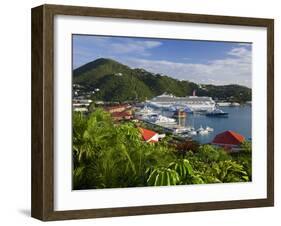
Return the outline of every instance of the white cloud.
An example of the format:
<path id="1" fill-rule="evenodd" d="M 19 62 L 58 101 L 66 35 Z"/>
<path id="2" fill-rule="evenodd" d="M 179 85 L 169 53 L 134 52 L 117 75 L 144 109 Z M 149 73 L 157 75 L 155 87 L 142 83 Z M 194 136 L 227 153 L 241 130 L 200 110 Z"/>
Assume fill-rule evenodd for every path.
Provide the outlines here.
<path id="1" fill-rule="evenodd" d="M 74 36 L 74 41 L 76 45 L 75 54 L 80 54 L 86 57 L 96 55 L 97 51 L 101 52 L 105 55 L 133 54 L 135 56 L 148 56 L 151 54 L 150 51 L 152 49 L 161 46 L 163 42 L 152 40 L 140 40 L 138 41 L 134 39 L 129 38 L 125 38 L 94 36 Z"/>
<path id="2" fill-rule="evenodd" d="M 247 49 L 243 47 L 238 47 L 240 48 L 236 48 L 230 49 L 232 50 L 228 52 L 228 55 L 232 56 L 241 57 L 243 60 L 247 58 L 248 60 L 251 56 L 251 51 L 250 51 Z"/>
<path id="3" fill-rule="evenodd" d="M 250 47 L 251 45 L 251 43 L 238 43 L 237 45 L 241 46 Z"/>
<path id="4" fill-rule="evenodd" d="M 128 40 L 124 42 L 117 42 L 109 44 L 111 50 L 117 53 L 132 53 L 145 56 L 150 55 L 149 51 L 148 50 L 159 46 L 163 44 L 162 43 L 157 41 L 132 41 Z"/>
<path id="5" fill-rule="evenodd" d="M 136 57 L 145 57 L 151 55 L 150 50 L 157 47 L 161 46 L 163 44 L 159 41 L 151 40 L 140 40 L 138 41 L 133 39 L 127 38 L 107 37 L 99 36 L 74 36 L 73 41 L 74 39 L 75 46 L 73 54 L 74 58 L 74 68 L 82 65 L 97 58 L 103 57 L 112 58 L 117 58 L 123 54 L 129 56 L 127 55 L 132 55 Z"/>
<path id="6" fill-rule="evenodd" d="M 123 60 L 123 63 L 127 64 L 132 67 L 139 67 L 155 73 L 160 73 L 165 74 L 180 80 L 187 80 L 199 83 L 223 85 L 226 84 L 239 84 L 251 87 L 251 51 L 244 47 L 240 47 L 231 49 L 226 55 L 230 56 L 223 59 L 212 60 L 205 64 L 199 63 L 181 63 L 163 60 L 151 60 L 136 58 Z"/>

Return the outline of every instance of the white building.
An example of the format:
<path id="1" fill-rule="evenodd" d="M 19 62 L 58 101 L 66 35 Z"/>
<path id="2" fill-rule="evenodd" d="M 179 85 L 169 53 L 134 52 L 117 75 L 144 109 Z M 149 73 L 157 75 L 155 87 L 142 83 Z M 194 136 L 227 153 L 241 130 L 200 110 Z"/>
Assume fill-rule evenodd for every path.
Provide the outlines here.
<path id="1" fill-rule="evenodd" d="M 73 98 L 72 105 L 73 107 L 73 111 L 78 112 L 88 112 L 88 109 L 90 105 L 92 102 L 92 100 L 86 99 L 75 98 L 74 100 Z"/>

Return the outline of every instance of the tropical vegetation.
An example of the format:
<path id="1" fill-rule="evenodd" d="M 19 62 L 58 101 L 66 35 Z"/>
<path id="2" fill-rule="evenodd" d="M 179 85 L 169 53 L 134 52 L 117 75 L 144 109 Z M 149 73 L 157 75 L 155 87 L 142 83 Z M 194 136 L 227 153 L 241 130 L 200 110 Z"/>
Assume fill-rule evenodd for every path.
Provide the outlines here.
<path id="1" fill-rule="evenodd" d="M 246 141 L 243 145 L 243 149 L 240 153 L 230 154 L 221 149 L 210 145 L 200 145 L 194 142 L 190 142 L 175 144 L 170 142 L 169 138 L 164 139 L 160 142 L 156 143 L 150 143 L 144 142 L 141 138 L 140 132 L 137 126 L 131 122 L 126 122 L 117 124 L 113 123 L 110 114 L 100 109 L 96 109 L 94 112 L 87 116 L 80 113 L 74 113 L 73 118 L 73 189 L 91 189 L 110 188 L 177 185 L 213 183 L 240 182 L 251 181 L 251 144 Z"/>

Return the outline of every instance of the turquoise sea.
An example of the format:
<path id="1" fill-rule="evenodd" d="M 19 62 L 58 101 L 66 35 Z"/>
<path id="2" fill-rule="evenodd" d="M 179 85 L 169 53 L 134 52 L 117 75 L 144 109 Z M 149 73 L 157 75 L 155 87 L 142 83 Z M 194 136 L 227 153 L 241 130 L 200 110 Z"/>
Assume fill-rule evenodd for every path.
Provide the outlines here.
<path id="1" fill-rule="evenodd" d="M 211 142 L 217 134 L 223 132 L 227 130 L 231 130 L 236 132 L 244 136 L 247 140 L 251 139 L 252 116 L 252 107 L 247 105 L 243 106 L 233 107 L 220 107 L 220 109 L 224 111 L 229 113 L 227 117 L 208 117 L 203 114 L 188 114 L 185 123 L 186 126 L 193 126 L 196 130 L 200 127 L 206 128 L 207 125 L 215 130 L 205 135 L 197 135 L 192 137 L 193 139 L 198 141 L 201 143 L 207 143 Z"/>

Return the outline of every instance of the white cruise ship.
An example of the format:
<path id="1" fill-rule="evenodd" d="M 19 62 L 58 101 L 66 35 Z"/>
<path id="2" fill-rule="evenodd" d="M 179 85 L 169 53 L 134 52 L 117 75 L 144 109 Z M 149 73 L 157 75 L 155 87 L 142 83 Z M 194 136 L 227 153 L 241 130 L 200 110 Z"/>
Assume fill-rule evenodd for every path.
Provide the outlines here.
<path id="1" fill-rule="evenodd" d="M 215 108 L 216 103 L 215 102 L 211 97 L 185 96 L 187 97 L 178 97 L 168 94 L 162 94 L 162 95 L 154 97 L 154 98 L 146 102 L 152 106 L 162 108 L 169 108 L 175 106 L 182 106 L 182 108 L 187 107 L 191 109 L 193 111 L 213 111 Z"/>

